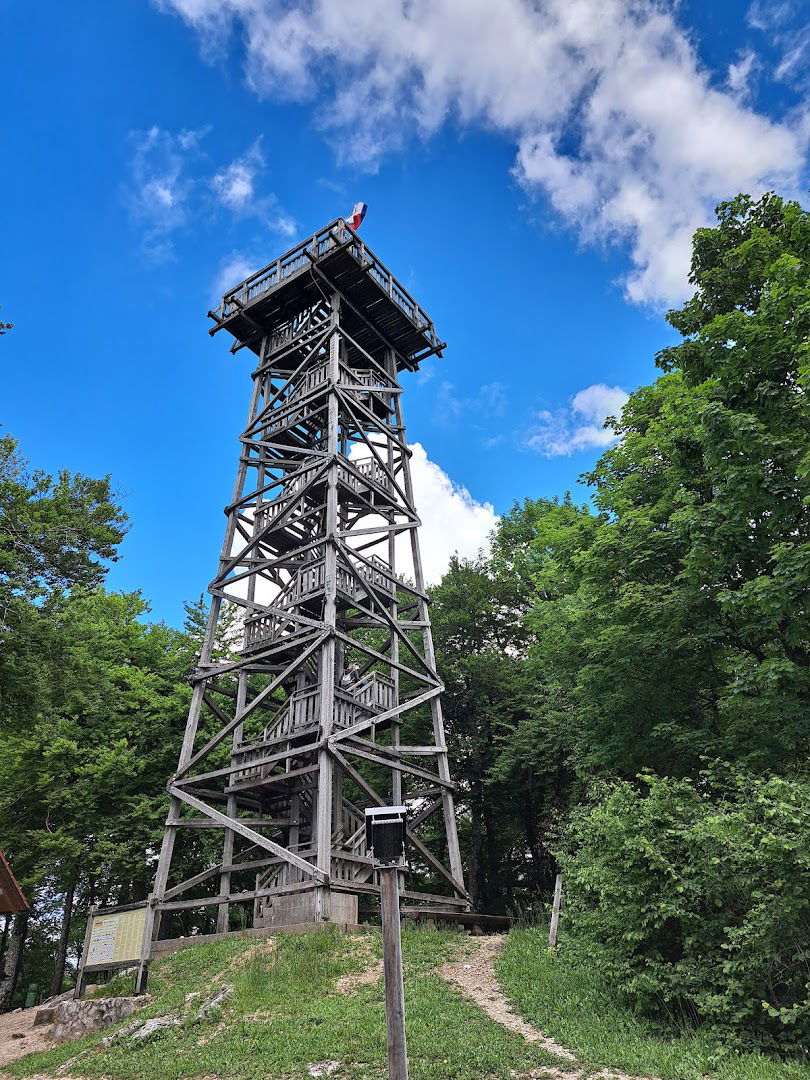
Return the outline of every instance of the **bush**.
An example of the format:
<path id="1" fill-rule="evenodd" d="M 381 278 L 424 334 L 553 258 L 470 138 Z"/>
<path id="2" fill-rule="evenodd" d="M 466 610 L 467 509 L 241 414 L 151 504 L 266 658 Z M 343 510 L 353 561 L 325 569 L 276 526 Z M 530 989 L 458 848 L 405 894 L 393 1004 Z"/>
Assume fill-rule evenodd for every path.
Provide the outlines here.
<path id="1" fill-rule="evenodd" d="M 612 984 L 644 1012 L 686 1015 L 737 1046 L 789 1053 L 810 1045 L 810 783 L 728 774 L 727 767 L 703 774 L 697 782 L 643 775 L 638 786 L 625 781 L 600 789 L 592 803 L 574 812 L 560 841 L 559 860 L 566 884 L 568 941 L 572 947 L 600 965 Z"/>

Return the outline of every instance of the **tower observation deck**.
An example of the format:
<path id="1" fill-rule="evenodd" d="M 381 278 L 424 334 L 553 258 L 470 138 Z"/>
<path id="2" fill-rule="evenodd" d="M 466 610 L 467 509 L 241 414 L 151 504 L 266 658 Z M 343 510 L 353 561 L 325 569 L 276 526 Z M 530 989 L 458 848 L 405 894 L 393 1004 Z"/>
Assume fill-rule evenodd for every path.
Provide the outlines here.
<path id="1" fill-rule="evenodd" d="M 247 348 L 257 359 L 218 570 L 209 588 L 212 600 L 177 770 L 169 784 L 171 800 L 150 908 L 153 938 L 207 929 L 206 912 L 219 933 L 242 926 L 267 927 L 309 922 L 353 923 L 380 896 L 372 860 L 365 846 L 364 809 L 393 802 L 408 806 L 409 864 L 404 893 L 406 904 L 458 912 L 469 908 L 461 864 L 440 697 L 422 567 L 398 376 L 444 348 L 429 317 L 361 239 L 340 218 L 225 294 L 210 331 L 230 334 L 234 353 Z"/>

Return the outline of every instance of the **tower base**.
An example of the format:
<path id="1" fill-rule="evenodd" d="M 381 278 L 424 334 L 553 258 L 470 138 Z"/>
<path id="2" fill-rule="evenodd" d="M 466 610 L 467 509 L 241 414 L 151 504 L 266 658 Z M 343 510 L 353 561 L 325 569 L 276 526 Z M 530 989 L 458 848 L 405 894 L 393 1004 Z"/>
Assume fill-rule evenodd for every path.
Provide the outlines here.
<path id="1" fill-rule="evenodd" d="M 307 923 L 317 923 L 358 924 L 358 896 L 354 894 L 335 892 L 330 892 L 328 900 L 329 912 L 319 910 L 316 890 L 310 889 L 309 891 L 269 897 L 259 901 L 254 919 L 254 928 L 276 928 Z"/>

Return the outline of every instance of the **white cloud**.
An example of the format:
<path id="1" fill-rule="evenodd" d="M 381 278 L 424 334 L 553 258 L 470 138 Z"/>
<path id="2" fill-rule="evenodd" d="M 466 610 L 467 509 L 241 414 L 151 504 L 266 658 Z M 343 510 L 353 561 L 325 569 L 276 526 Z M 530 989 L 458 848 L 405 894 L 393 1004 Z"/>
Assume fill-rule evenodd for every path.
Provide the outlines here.
<path id="1" fill-rule="evenodd" d="M 571 400 L 568 408 L 552 411 L 542 411 L 537 414 L 537 423 L 526 436 L 525 446 L 547 457 L 568 456 L 577 451 L 608 446 L 617 438 L 611 428 L 605 428 L 605 419 L 610 416 L 618 417 L 629 395 L 618 386 L 610 387 L 604 384 L 594 384 L 578 392 Z"/>
<path id="2" fill-rule="evenodd" d="M 730 91 L 737 97 L 743 100 L 750 92 L 750 82 L 753 72 L 757 69 L 759 62 L 756 53 L 751 50 L 747 50 L 739 54 L 738 59 L 729 65 L 727 75 L 727 81 Z"/>
<path id="3" fill-rule="evenodd" d="M 455 552 L 461 557 L 475 557 L 479 551 L 489 549 L 489 536 L 498 519 L 492 504 L 475 500 L 466 488 L 455 483 L 439 465 L 429 459 L 423 445 L 414 442 L 410 448 L 413 453 L 411 465 L 415 504 L 422 523 L 419 535 L 424 574 L 427 582 L 436 583 L 446 571 L 451 557 Z"/>
<path id="4" fill-rule="evenodd" d="M 783 38 L 782 42 L 785 46 L 785 50 L 781 60 L 775 71 L 775 77 L 781 81 L 801 87 L 806 87 L 808 80 L 808 59 L 810 55 L 810 27 L 804 27 L 799 33 Z"/>
<path id="5" fill-rule="evenodd" d="M 789 0 L 782 2 L 771 0 L 753 0 L 746 13 L 746 23 L 755 30 L 770 30 L 788 21 L 792 13 L 792 5 Z"/>
<path id="6" fill-rule="evenodd" d="M 445 572 L 453 555 L 473 558 L 481 551 L 489 551 L 489 537 L 498 520 L 492 504 L 479 502 L 462 486 L 454 482 L 438 464 L 429 459 L 421 443 L 412 443 L 409 448 L 413 452 L 410 463 L 415 506 L 422 524 L 419 533 L 420 550 L 425 581 L 430 584 L 438 582 Z M 413 580 L 413 567 L 409 535 L 405 533 L 398 538 L 396 553 L 398 574 Z M 352 446 L 349 456 L 352 461 L 367 457 L 369 452 L 364 445 L 357 443 Z M 364 527 L 368 527 L 376 519 L 364 519 Z"/>
<path id="7" fill-rule="evenodd" d="M 729 72 L 730 89 L 718 90 L 672 12 L 654 0 L 500 0 L 495 13 L 491 0 L 389 0 L 385 3 L 358 3 L 354 0 L 156 0 L 164 10 L 173 10 L 199 31 L 212 50 L 230 25 L 239 25 L 245 45 L 247 82 L 258 94 L 305 99 L 328 93 L 318 104 L 321 123 L 334 135 L 339 156 L 370 168 L 414 133 L 429 137 L 449 119 L 501 133 L 517 142 L 515 176 L 528 193 L 546 195 L 559 216 L 587 241 L 627 243 L 633 268 L 623 281 L 627 297 L 641 303 L 673 303 L 686 295 L 691 233 L 709 219 L 713 204 L 742 190 L 755 194 L 772 186 L 799 191 L 806 146 L 798 120 L 793 127 L 756 113 L 740 97 L 744 68 Z M 749 10 L 749 24 L 762 16 L 762 4 Z"/>
<path id="8" fill-rule="evenodd" d="M 800 91 L 805 91 L 810 83 L 810 69 L 807 62 L 810 52 L 810 25 L 807 21 L 806 6 L 791 0 L 763 2 L 754 0 L 746 14 L 746 21 L 750 27 L 767 35 L 767 47 L 781 51 L 781 57 L 773 72 L 774 78 Z M 794 112 L 800 126 L 806 114 L 807 107 L 806 102 Z"/>
<path id="9" fill-rule="evenodd" d="M 141 228 L 144 253 L 155 262 L 165 261 L 173 256 L 173 235 L 193 220 L 197 221 L 203 215 L 209 216 L 221 207 L 234 214 L 255 216 L 268 231 L 288 240 L 298 232 L 297 222 L 281 208 L 275 194 L 257 192 L 257 180 L 264 163 L 260 137 L 238 158 L 212 174 L 199 145 L 207 130 L 173 132 L 154 126 L 148 130 L 130 132 L 133 149 L 130 167 L 130 182 L 125 189 L 126 199 L 133 221 Z M 262 266 L 267 258 L 257 261 Z"/>
<path id="10" fill-rule="evenodd" d="M 297 221 L 290 215 L 278 209 L 268 217 L 267 222 L 268 228 L 285 239 L 291 239 L 295 237 L 298 232 L 299 227 Z"/>
<path id="11" fill-rule="evenodd" d="M 248 208 L 254 198 L 257 175 L 264 165 L 264 160 L 261 149 L 261 138 L 259 137 L 246 152 L 221 171 L 212 176 L 211 184 L 216 196 L 223 205 L 234 212 L 240 212 Z"/>
<path id="12" fill-rule="evenodd" d="M 265 265 L 265 260 L 257 259 L 234 251 L 222 262 L 212 286 L 213 296 L 217 299 L 221 298 L 228 290 L 237 285 Z"/>
<path id="13" fill-rule="evenodd" d="M 133 148 L 130 170 L 130 182 L 126 189 L 126 196 L 132 218 L 143 228 L 143 245 L 145 253 L 156 262 L 163 262 L 172 256 L 171 234 L 185 223 L 187 215 L 187 202 L 193 183 L 188 174 L 189 158 L 194 155 L 203 132 L 185 131 L 176 134 L 154 126 L 148 130 L 131 132 L 130 137 Z"/>

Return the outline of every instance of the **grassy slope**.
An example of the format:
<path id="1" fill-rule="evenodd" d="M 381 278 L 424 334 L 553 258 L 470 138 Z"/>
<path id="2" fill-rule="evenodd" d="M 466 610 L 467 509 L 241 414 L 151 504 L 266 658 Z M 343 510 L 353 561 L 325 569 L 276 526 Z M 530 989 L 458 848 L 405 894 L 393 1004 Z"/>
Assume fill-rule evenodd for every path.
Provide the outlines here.
<path id="1" fill-rule="evenodd" d="M 382 1080 L 386 1073 L 383 990 L 381 984 L 360 987 L 347 997 L 334 992 L 337 978 L 366 966 L 369 954 L 380 955 L 379 936 L 370 931 L 364 949 L 351 939 L 326 931 L 301 937 L 278 936 L 274 953 L 247 939 L 188 949 L 155 964 L 149 984 L 154 998 L 139 1016 L 182 1013 L 187 992 L 215 990 L 212 980 L 234 983 L 235 993 L 221 1017 L 162 1033 L 139 1047 L 124 1041 L 106 1050 L 95 1048 L 106 1032 L 19 1061 L 5 1069 L 14 1076 L 50 1075 L 66 1061 L 69 1075 L 126 1080 L 178 1080 L 185 1077 L 308 1078 L 307 1064 L 330 1060 L 341 1061 L 340 1077 L 355 1080 Z M 498 966 L 501 983 L 515 1010 L 575 1052 L 587 1066 L 609 1066 L 640 1075 L 655 1075 L 665 1080 L 699 1080 L 708 1073 L 720 1080 L 810 1080 L 810 1068 L 753 1055 L 720 1054 L 710 1041 L 693 1033 L 666 1038 L 621 1006 L 589 971 L 576 966 L 563 952 L 549 953 L 542 930 L 513 930 Z M 434 970 L 466 944 L 459 935 L 406 927 L 403 936 L 411 1080 L 479 1080 L 520 1074 L 544 1064 L 558 1064 L 547 1053 L 500 1027 L 455 993 Z"/>
<path id="2" fill-rule="evenodd" d="M 639 1074 L 654 1074 L 665 1080 L 697 1080 L 709 1073 L 723 1080 L 810 1080 L 810 1067 L 797 1063 L 783 1063 L 762 1055 L 723 1053 L 707 1038 L 691 1031 L 669 1039 L 656 1032 L 653 1026 L 628 1011 L 600 982 L 595 972 L 577 965 L 563 950 L 554 953 L 546 947 L 547 931 L 536 929 L 517 929 L 509 935 L 497 969 L 501 985 L 516 1011 L 576 1053 L 588 1065 L 613 1067 Z"/>
<path id="3" fill-rule="evenodd" d="M 139 1016 L 153 1016 L 182 1011 L 185 993 L 208 988 L 215 974 L 229 967 L 222 979 L 235 984 L 235 993 L 221 1019 L 164 1032 L 138 1048 L 123 1042 L 108 1049 L 93 1050 L 104 1033 L 21 1060 L 6 1069 L 15 1076 L 49 1073 L 84 1049 L 88 1052 L 68 1067 L 69 1074 L 118 1080 L 160 1080 L 196 1076 L 241 1077 L 307 1077 L 306 1064 L 335 1059 L 343 1063 L 342 1077 L 381 1078 L 386 1074 L 383 992 L 381 984 L 360 987 L 348 997 L 335 993 L 335 979 L 369 962 L 355 942 L 329 931 L 299 937 L 278 936 L 276 952 L 261 952 L 241 963 L 239 959 L 255 942 L 228 942 L 185 950 L 154 965 L 149 987 L 155 998 Z M 465 940 L 460 935 L 406 928 L 403 934 L 411 1080 L 478 1080 L 482 1077 L 508 1077 L 511 1069 L 526 1070 L 554 1061 L 547 1052 L 525 1044 L 458 996 L 432 969 L 456 953 Z M 370 948 L 379 956 L 379 937 L 369 933 Z"/>

